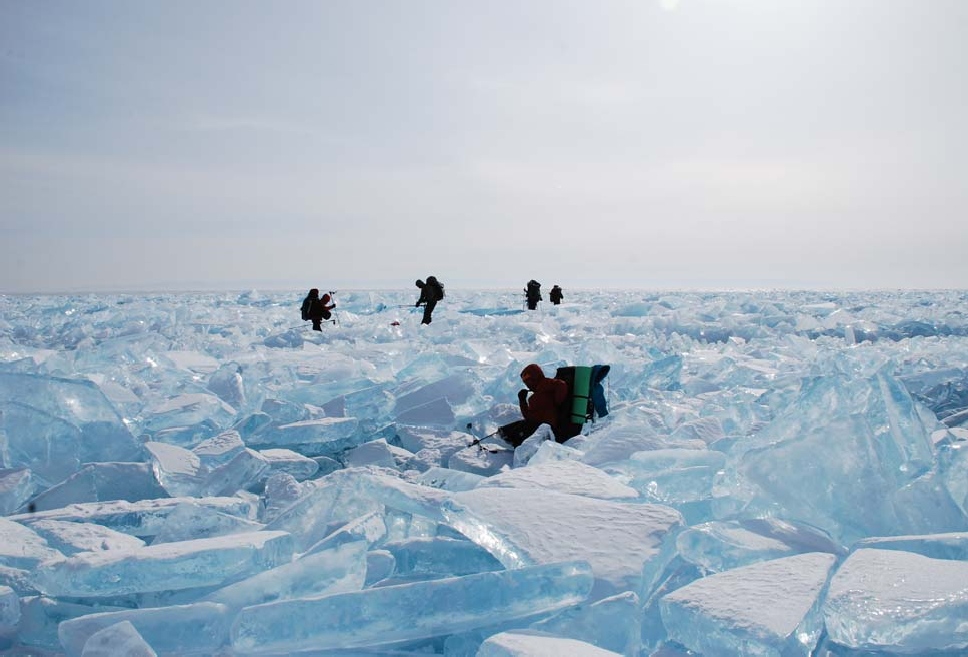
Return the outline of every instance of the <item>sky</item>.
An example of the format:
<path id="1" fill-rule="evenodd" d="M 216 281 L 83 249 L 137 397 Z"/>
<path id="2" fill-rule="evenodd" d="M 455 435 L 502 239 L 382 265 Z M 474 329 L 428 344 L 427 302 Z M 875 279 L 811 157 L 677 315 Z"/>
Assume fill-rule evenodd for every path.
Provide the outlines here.
<path id="1" fill-rule="evenodd" d="M 0 0 L 0 293 L 136 290 L 407 287 L 433 273 L 451 288 L 521 286 L 531 278 L 568 287 L 716 288 L 968 288 L 968 3 L 961 0 L 528 0 L 450 1 L 404 0 L 87 2 Z"/>

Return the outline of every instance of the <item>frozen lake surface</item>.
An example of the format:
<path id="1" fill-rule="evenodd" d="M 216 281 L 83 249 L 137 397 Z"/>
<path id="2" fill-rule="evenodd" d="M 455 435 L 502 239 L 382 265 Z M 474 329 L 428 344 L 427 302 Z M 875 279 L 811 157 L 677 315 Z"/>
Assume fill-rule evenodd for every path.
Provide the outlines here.
<path id="1" fill-rule="evenodd" d="M 594 292 L 565 290 L 566 303 L 524 312 L 520 293 L 450 290 L 424 327 L 412 291 L 339 292 L 336 322 L 315 333 L 298 316 L 303 293 L 120 294 L 0 297 L 0 649 L 28 654 L 109 655 L 261 654 L 632 655 L 796 655 L 965 654 L 968 639 L 968 292 Z M 606 389 L 610 412 L 561 445 L 541 429 L 514 452 L 468 445 L 519 416 L 520 371 L 533 362 L 550 375 L 565 365 L 610 365 Z"/>

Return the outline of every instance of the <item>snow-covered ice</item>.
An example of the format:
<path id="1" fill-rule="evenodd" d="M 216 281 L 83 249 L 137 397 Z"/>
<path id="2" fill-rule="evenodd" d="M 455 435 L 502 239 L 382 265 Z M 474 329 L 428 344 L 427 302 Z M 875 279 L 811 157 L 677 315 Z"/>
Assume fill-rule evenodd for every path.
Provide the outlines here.
<path id="1" fill-rule="evenodd" d="M 344 292 L 336 296 L 341 322 L 314 333 L 297 318 L 303 292 L 0 297 L 0 649 L 47 654 L 246 654 L 328 649 L 450 655 L 597 654 L 651 655 L 784 654 L 912 654 L 968 650 L 968 319 L 965 292 L 702 292 L 570 291 L 565 305 L 527 313 L 514 293 L 450 290 L 425 327 L 409 291 Z M 543 427 L 514 453 L 488 435 L 518 417 L 519 372 L 535 362 L 549 375 L 563 365 L 611 365 L 605 384 L 610 410 L 562 445 Z"/>

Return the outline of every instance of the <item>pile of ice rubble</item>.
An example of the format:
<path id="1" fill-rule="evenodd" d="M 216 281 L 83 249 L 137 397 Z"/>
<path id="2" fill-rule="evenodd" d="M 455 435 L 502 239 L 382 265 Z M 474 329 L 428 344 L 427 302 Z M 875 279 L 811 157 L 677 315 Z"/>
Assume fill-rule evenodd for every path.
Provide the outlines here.
<path id="1" fill-rule="evenodd" d="M 569 305 L 510 315 L 522 300 L 510 293 L 450 291 L 430 326 L 419 327 L 410 292 L 338 294 L 339 323 L 314 334 L 298 321 L 299 293 L 53 297 L 0 297 L 0 579 L 0 647 L 30 655 L 283 654 L 305 650 L 343 654 L 549 655 L 737 655 L 962 654 L 968 643 L 968 447 L 968 321 L 963 293 L 568 293 Z M 533 361 L 551 374 L 558 365 L 608 363 L 611 413 L 562 446 L 540 432 L 512 454 L 465 446 L 515 416 L 519 371 Z"/>

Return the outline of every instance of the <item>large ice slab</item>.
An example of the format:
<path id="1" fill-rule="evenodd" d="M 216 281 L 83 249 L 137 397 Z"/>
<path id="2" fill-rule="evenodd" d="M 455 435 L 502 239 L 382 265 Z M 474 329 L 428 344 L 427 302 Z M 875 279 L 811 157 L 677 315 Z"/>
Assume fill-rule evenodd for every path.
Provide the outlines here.
<path id="1" fill-rule="evenodd" d="M 284 472 L 293 476 L 298 482 L 312 477 L 319 469 L 319 465 L 316 461 L 291 450 L 281 449 L 274 449 L 261 450 L 260 454 L 267 460 L 272 472 Z"/>
<path id="2" fill-rule="evenodd" d="M 115 550 L 128 550 L 142 547 L 146 544 L 138 538 L 92 523 L 68 522 L 46 519 L 30 523 L 30 529 L 46 540 L 49 546 L 68 556 L 81 552 Z"/>
<path id="3" fill-rule="evenodd" d="M 34 492 L 36 483 L 29 468 L 16 468 L 14 469 L 0 469 L 0 515 L 7 515 L 12 513 L 25 503 Z"/>
<path id="4" fill-rule="evenodd" d="M 638 498 L 639 494 L 635 489 L 625 485 L 601 470 L 574 460 L 558 460 L 516 469 L 494 475 L 482 481 L 477 487 L 534 488 L 549 489 L 564 493 L 608 500 L 633 500 Z"/>
<path id="5" fill-rule="evenodd" d="M 18 402 L 20 411 L 35 409 L 73 425 L 80 431 L 78 457 L 81 462 L 137 461 L 141 453 L 140 445 L 131 434 L 114 408 L 94 382 L 36 375 L 0 372 L 0 402 Z M 0 410 L 0 423 L 6 432 L 12 449 L 15 444 L 25 453 L 34 453 L 44 445 L 30 429 L 37 424 L 23 413 L 8 413 L 8 407 Z M 39 468 L 29 465 L 34 471 L 39 473 Z"/>
<path id="6" fill-rule="evenodd" d="M 103 605 L 90 605 L 62 601 L 40 596 L 32 596 L 21 599 L 21 619 L 17 629 L 17 639 L 24 646 L 36 647 L 59 653 L 63 650 L 58 635 L 58 627 L 64 621 L 92 614 L 117 611 L 118 607 Z"/>
<path id="7" fill-rule="evenodd" d="M 6 633 L 15 627 L 19 621 L 21 613 L 19 597 L 15 591 L 9 587 L 0 585 L 0 633 Z"/>
<path id="8" fill-rule="evenodd" d="M 616 657 L 621 654 L 600 648 L 594 645 L 571 638 L 566 638 L 531 630 L 514 630 L 495 634 L 484 641 L 477 653 L 477 657 L 561 657 L 565 655 L 572 657 Z"/>
<path id="9" fill-rule="evenodd" d="M 222 512 L 215 508 L 181 498 L 182 502 L 167 514 L 153 539 L 152 544 L 165 543 L 259 531 L 264 530 L 264 525 L 246 518 Z"/>
<path id="10" fill-rule="evenodd" d="M 135 502 L 116 501 L 80 504 L 72 504 L 65 508 L 30 514 L 22 514 L 8 517 L 11 519 L 29 524 L 37 520 L 48 519 L 76 522 L 90 522 L 142 538 L 154 537 L 163 527 L 168 514 L 186 502 L 195 504 L 241 518 L 249 518 L 255 516 L 255 510 L 250 501 L 235 497 L 211 497 L 209 498 L 174 498 L 150 500 Z"/>
<path id="11" fill-rule="evenodd" d="M 810 655 L 818 640 L 822 627 L 819 599 L 836 559 L 833 555 L 822 553 L 809 553 L 754 564 L 712 575 L 689 584 L 663 597 L 660 601 L 662 619 L 671 639 L 695 651 L 709 656 L 747 654 L 776 655 Z"/>
<path id="12" fill-rule="evenodd" d="M 85 645 L 95 633 L 124 621 L 130 622 L 147 643 L 160 654 L 181 655 L 196 655 L 215 654 L 227 641 L 232 616 L 230 610 L 223 605 L 205 602 L 186 605 L 95 613 L 63 621 L 58 628 L 60 642 L 69 657 L 81 657 Z"/>
<path id="13" fill-rule="evenodd" d="M 596 579 L 593 600 L 629 590 L 638 592 L 643 585 L 643 573 L 648 572 L 647 578 L 663 567 L 676 532 L 683 526 L 683 520 L 678 511 L 661 505 L 619 503 L 537 489 L 480 488 L 453 494 L 452 500 L 444 503 L 442 510 L 446 522 L 489 551 L 508 568 L 559 561 L 579 556 L 591 563 Z"/>
<path id="14" fill-rule="evenodd" d="M 174 445 L 158 442 L 145 442 L 144 447 L 150 456 L 152 470 L 157 480 L 171 497 L 192 496 L 198 493 L 202 486 L 206 472 L 203 468 L 200 458 L 190 450 Z"/>
<path id="15" fill-rule="evenodd" d="M 532 624 L 530 628 L 558 636 L 574 639 L 592 644 L 600 648 L 627 655 L 637 654 L 640 641 L 641 610 L 638 596 L 632 592 L 626 592 L 588 604 L 582 604 L 563 611 L 545 620 Z"/>
<path id="16" fill-rule="evenodd" d="M 236 415 L 237 411 L 216 396 L 204 393 L 187 393 L 178 395 L 146 409 L 145 428 L 150 432 L 155 432 L 173 427 L 190 425 L 205 421 L 212 421 L 218 426 L 223 427 L 228 426 Z"/>
<path id="17" fill-rule="evenodd" d="M 367 571 L 367 544 L 364 540 L 340 545 L 331 549 L 303 556 L 296 560 L 257 574 L 244 580 L 220 589 L 204 598 L 205 601 L 221 603 L 235 609 L 281 600 L 334 594 L 362 590 Z"/>
<path id="18" fill-rule="evenodd" d="M 120 500 L 133 502 L 168 497 L 168 493 L 158 482 L 147 463 L 112 463 L 86 463 L 79 471 L 30 500 L 36 510 L 41 511 L 62 508 L 71 504 Z"/>
<path id="19" fill-rule="evenodd" d="M 247 439 L 247 444 L 257 449 L 276 448 L 288 448 L 307 456 L 332 456 L 364 442 L 366 438 L 359 429 L 359 421 L 352 417 L 326 417 L 318 419 L 299 421 L 264 430 Z"/>
<path id="20" fill-rule="evenodd" d="M 156 657 L 156 653 L 144 640 L 130 621 L 122 621 L 95 633 L 85 643 L 81 657 Z"/>
<path id="21" fill-rule="evenodd" d="M 381 547 L 394 555 L 397 575 L 416 575 L 440 577 L 447 576 L 458 576 L 504 569 L 503 565 L 492 555 L 480 546 L 470 541 L 453 539 L 444 537 L 427 537 L 388 542 Z"/>
<path id="22" fill-rule="evenodd" d="M 911 552 L 935 559 L 946 559 L 968 561 L 968 532 L 913 536 L 870 537 L 857 542 L 852 548 L 856 550 L 867 548 L 885 550 L 898 550 Z"/>
<path id="23" fill-rule="evenodd" d="M 682 558 L 708 572 L 721 572 L 760 561 L 765 561 L 808 552 L 825 552 L 839 556 L 846 555 L 846 550 L 834 542 L 824 533 L 810 526 L 771 518 L 746 520 L 706 522 L 692 526 L 680 533 L 676 540 L 677 550 Z"/>
<path id="24" fill-rule="evenodd" d="M 564 608 L 585 600 L 592 586 L 593 578 L 587 562 L 568 562 L 365 590 L 360 592 L 278 602 L 245 608 L 239 614 L 231 630 L 233 649 L 242 654 L 261 652 L 286 652 L 307 649 L 325 650 L 375 646 L 448 634 Z"/>
<path id="25" fill-rule="evenodd" d="M 931 558 L 908 552 L 891 550 L 861 549 L 850 555 L 832 579 L 823 610 L 827 631 L 833 641 L 849 648 L 907 653 L 968 649 L 968 625 L 964 622 L 968 615 L 968 562 Z"/>
<path id="26" fill-rule="evenodd" d="M 288 562 L 292 557 L 292 542 L 288 534 L 281 532 L 254 532 L 245 534 L 154 545 L 132 550 L 80 553 L 66 559 L 44 563 L 34 573 L 37 588 L 49 595 L 83 597 L 105 596 L 156 591 L 169 591 L 217 585 L 254 574 Z"/>
<path id="27" fill-rule="evenodd" d="M 0 565 L 22 569 L 33 569 L 43 561 L 62 558 L 62 554 L 48 545 L 47 541 L 35 532 L 27 527 L 11 520 L 0 518 Z"/>

